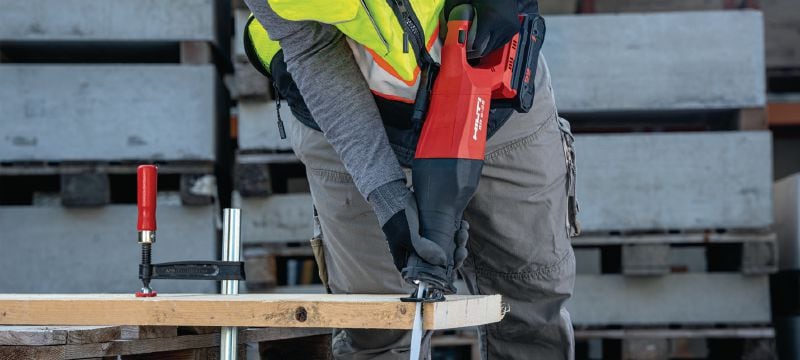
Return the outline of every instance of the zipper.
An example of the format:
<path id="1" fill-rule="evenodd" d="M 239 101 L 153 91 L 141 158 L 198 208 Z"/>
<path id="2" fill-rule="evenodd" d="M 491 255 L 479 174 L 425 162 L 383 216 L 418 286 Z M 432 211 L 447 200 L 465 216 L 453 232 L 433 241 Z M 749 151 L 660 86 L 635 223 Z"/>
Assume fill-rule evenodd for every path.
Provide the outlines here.
<path id="1" fill-rule="evenodd" d="M 423 69 L 434 62 L 427 49 L 423 31 L 418 19 L 411 9 L 411 6 L 408 0 L 388 0 L 404 30 L 404 41 L 408 40 L 414 50 L 418 65 Z M 404 51 L 407 50 L 406 44 L 404 44 Z"/>
<path id="2" fill-rule="evenodd" d="M 360 0 L 362 7 L 365 11 L 372 25 L 380 40 L 384 46 L 385 52 L 389 52 L 390 49 L 387 41 L 381 32 L 372 14 L 366 4 L 364 0 Z"/>

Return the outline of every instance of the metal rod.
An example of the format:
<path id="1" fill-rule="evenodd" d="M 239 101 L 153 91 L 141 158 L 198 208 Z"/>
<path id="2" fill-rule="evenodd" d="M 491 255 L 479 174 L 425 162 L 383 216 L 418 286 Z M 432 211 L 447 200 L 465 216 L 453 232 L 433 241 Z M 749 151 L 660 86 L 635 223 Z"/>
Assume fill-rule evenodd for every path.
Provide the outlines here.
<path id="1" fill-rule="evenodd" d="M 241 209 L 236 209 L 227 208 L 223 210 L 223 247 L 222 251 L 223 261 L 240 261 L 241 236 L 240 232 L 241 220 Z M 220 358 L 224 360 L 237 360 L 237 354 L 238 332 L 236 327 L 223 327 L 221 331 L 220 354 Z M 225 295 L 238 295 L 239 280 L 223 280 L 221 292 Z"/>

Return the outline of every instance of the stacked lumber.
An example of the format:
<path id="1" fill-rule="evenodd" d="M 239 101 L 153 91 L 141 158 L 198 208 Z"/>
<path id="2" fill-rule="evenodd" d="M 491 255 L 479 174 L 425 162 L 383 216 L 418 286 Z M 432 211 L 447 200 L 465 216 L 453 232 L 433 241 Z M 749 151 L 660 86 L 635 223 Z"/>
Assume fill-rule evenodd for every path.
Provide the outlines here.
<path id="1" fill-rule="evenodd" d="M 216 167 L 224 169 L 224 156 L 220 155 L 228 137 L 224 90 L 218 74 L 225 67 L 213 56 L 229 45 L 222 27 L 225 12 L 214 0 L 181 0 L 162 2 L 130 0 L 70 0 L 54 3 L 44 0 L 23 1 L 0 0 L 0 83 L 13 85 L 0 88 L 0 215 L 4 236 L 20 241 L 7 241 L 0 257 L 0 291 L 61 292 L 134 291 L 137 287 L 137 268 L 140 257 L 135 238 L 136 166 L 145 163 L 156 163 L 161 167 L 159 223 L 162 242 L 155 246 L 155 257 L 160 261 L 216 258 L 217 210 Z M 212 291 L 214 283 L 157 284 L 159 291 Z"/>
<path id="2" fill-rule="evenodd" d="M 59 360 L 113 357 L 127 360 L 142 359 L 187 359 L 204 360 L 219 359 L 219 328 L 172 326 L 0 326 L 0 359 L 42 359 Z M 321 329 L 244 328 L 239 331 L 239 358 L 245 359 L 252 351 L 258 356 L 260 346 L 266 355 L 290 350 L 306 359 L 328 359 L 330 351 L 330 338 L 329 331 Z M 306 345 L 301 349 L 290 347 L 292 341 L 301 341 Z M 246 347 L 246 343 L 254 344 L 254 347 Z"/>
<path id="3" fill-rule="evenodd" d="M 772 136 L 766 129 L 766 88 L 762 13 L 752 10 L 724 11 L 628 12 L 631 7 L 674 2 L 625 2 L 596 0 L 593 9 L 606 12 L 615 3 L 617 14 L 600 13 L 577 16 L 550 16 L 544 51 L 550 67 L 560 115 L 572 121 L 578 165 L 577 189 L 583 234 L 573 240 L 579 264 L 574 298 L 568 303 L 580 342 L 578 358 L 668 358 L 686 356 L 687 346 L 692 357 L 739 357 L 752 344 L 769 344 L 774 335 L 770 325 L 769 275 L 777 270 L 776 236 L 772 229 Z M 670 10 L 702 10 L 692 7 L 704 3 L 712 10 L 728 6 L 721 1 L 718 8 L 709 2 L 683 2 L 687 7 Z M 718 333 L 711 330 L 720 326 L 730 330 Z"/>

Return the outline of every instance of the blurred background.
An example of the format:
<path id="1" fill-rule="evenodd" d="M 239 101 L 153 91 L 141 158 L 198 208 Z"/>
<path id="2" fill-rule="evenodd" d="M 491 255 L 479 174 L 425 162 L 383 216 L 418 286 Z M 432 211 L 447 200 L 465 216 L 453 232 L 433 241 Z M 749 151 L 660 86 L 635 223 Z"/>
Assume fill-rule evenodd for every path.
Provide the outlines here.
<path id="1" fill-rule="evenodd" d="M 574 239 L 579 273 L 570 309 L 578 342 L 578 359 L 756 359 L 798 359 L 800 331 L 800 230 L 800 3 L 796 0 L 539 0 L 548 28 L 544 47 L 561 115 L 571 121 L 576 137 L 578 188 L 583 235 Z M 139 246 L 136 241 L 136 165 L 153 162 L 159 166 L 159 241 L 154 246 L 154 262 L 220 258 L 220 210 L 230 206 L 242 208 L 247 279 L 242 292 L 323 292 L 308 241 L 312 234 L 312 208 L 304 168 L 278 133 L 271 83 L 248 64 L 240 38 L 249 11 L 237 0 L 0 0 L 0 293 L 97 292 L 129 293 L 138 290 Z M 435 337 L 435 359 L 477 359 L 477 343 L 471 330 L 445 332 Z M 154 282 L 161 292 L 217 292 L 214 282 Z M 280 113 L 287 127 L 296 125 L 286 103 Z"/>

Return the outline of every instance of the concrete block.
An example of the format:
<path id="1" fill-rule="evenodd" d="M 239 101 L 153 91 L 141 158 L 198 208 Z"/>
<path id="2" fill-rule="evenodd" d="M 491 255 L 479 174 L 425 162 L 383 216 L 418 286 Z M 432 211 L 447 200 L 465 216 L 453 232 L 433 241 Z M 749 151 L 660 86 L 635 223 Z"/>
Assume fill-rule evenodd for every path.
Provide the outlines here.
<path id="1" fill-rule="evenodd" d="M 0 207 L 0 227 L 3 231 L 3 249 L 0 253 L 0 293 L 132 293 L 142 287 L 137 275 L 141 251 L 136 239 L 136 205 L 111 205 L 100 208 L 84 209 L 69 209 L 61 207 L 17 206 Z M 157 243 L 153 247 L 153 262 L 186 260 L 217 260 L 218 246 L 215 223 L 217 216 L 214 206 L 197 207 L 160 206 L 157 213 L 159 226 Z M 160 292 L 216 292 L 215 282 L 201 281 L 153 280 L 153 288 Z"/>
<path id="2" fill-rule="evenodd" d="M 623 275 L 578 275 L 573 298 L 567 304 L 574 324 L 578 326 L 625 325 L 702 324 L 767 324 L 771 320 L 768 276 L 750 276 L 731 273 L 695 273 L 693 274 L 675 274 L 657 277 L 627 277 Z"/>
<path id="3" fill-rule="evenodd" d="M 241 101 L 239 104 L 239 146 L 240 150 L 291 150 L 291 145 L 288 139 L 280 139 L 279 132 L 277 125 L 276 101 Z M 292 126 L 298 124 L 287 103 L 283 100 L 280 112 L 287 134 L 289 133 Z"/>
<path id="4" fill-rule="evenodd" d="M 778 262 L 780 270 L 800 270 L 800 173 L 787 177 L 775 183 L 774 192 L 775 220 L 775 231 L 778 237 L 779 251 L 779 260 Z"/>
<path id="5" fill-rule="evenodd" d="M 0 41 L 183 41 L 187 40 L 212 41 L 216 40 L 215 0 L 63 0 L 55 2 L 44 0 L 28 0 L 24 1 L 0 0 L 0 37 Z"/>
<path id="6" fill-rule="evenodd" d="M 584 232 L 624 230 L 712 229 L 721 228 L 766 228 L 772 224 L 772 200 L 771 137 L 769 132 L 705 132 L 699 133 L 626 134 L 622 135 L 576 135 L 577 179 L 577 196 L 581 210 L 579 216 Z"/>
<path id="7" fill-rule="evenodd" d="M 274 242 L 307 242 L 313 235 L 313 203 L 310 194 L 289 194 L 273 195 L 265 197 L 241 197 L 236 194 L 234 196 L 234 206 L 240 207 L 243 213 L 242 224 L 242 242 L 247 243 Z"/>
<path id="8" fill-rule="evenodd" d="M 62 174 L 60 177 L 60 187 L 61 203 L 65 206 L 69 207 L 98 206 L 107 204 L 110 200 L 110 186 L 108 174 L 98 173 L 79 173 L 77 174 Z"/>
<path id="9" fill-rule="evenodd" d="M 765 73 L 763 19 L 759 11 L 710 11 L 704 12 L 554 16 L 547 17 L 548 28 L 543 51 L 550 67 L 558 108 L 563 113 L 575 112 L 667 110 L 729 109 L 763 107 L 765 103 Z"/>
<path id="10" fill-rule="evenodd" d="M 193 161 L 214 161 L 215 155 L 217 74 L 213 66 L 158 65 L 4 65 L 0 66 L 0 83 L 13 85 L 0 88 L 0 161 L 34 161 L 103 160 L 112 161 L 145 159 L 168 161 L 180 160 Z"/>
<path id="11" fill-rule="evenodd" d="M 761 5 L 762 11 L 764 12 L 766 40 L 766 55 L 767 67 L 772 68 L 796 68 L 800 67 L 800 26 L 800 7 L 796 0 L 762 0 Z"/>

